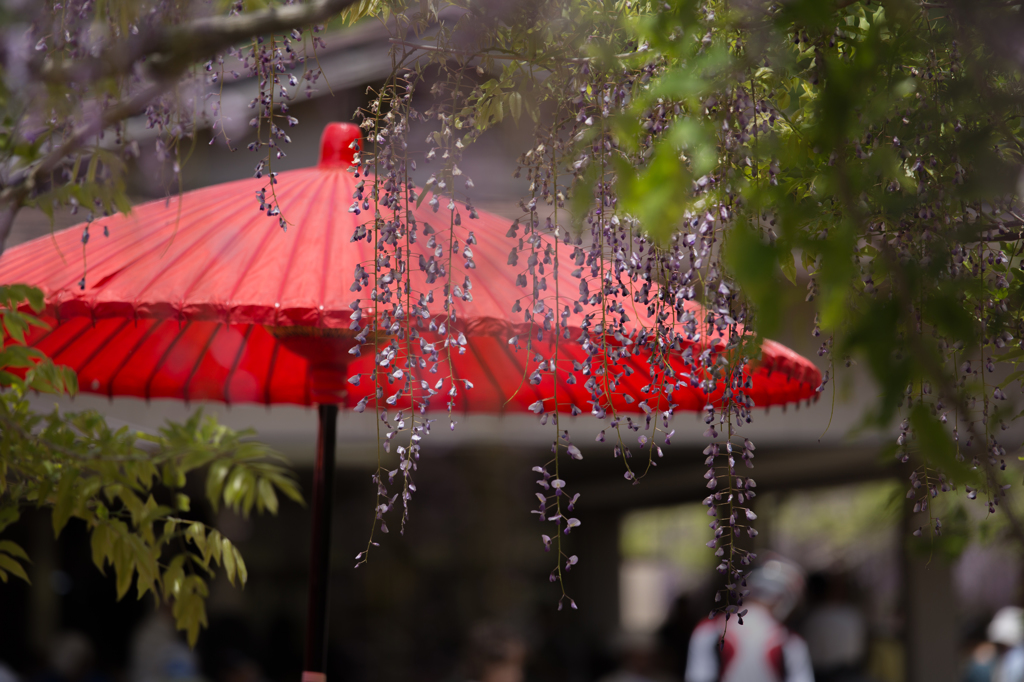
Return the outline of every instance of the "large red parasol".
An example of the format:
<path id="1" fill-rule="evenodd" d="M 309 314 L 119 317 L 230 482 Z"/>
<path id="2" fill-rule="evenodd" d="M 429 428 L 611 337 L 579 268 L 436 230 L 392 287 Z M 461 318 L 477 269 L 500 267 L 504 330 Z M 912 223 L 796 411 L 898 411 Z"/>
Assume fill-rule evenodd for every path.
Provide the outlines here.
<path id="1" fill-rule="evenodd" d="M 223 184 L 135 207 L 129 216 L 119 214 L 14 247 L 0 257 L 0 283 L 26 282 L 44 290 L 51 330 L 34 334 L 28 341 L 58 362 L 76 370 L 82 391 L 113 396 L 320 405 L 321 427 L 313 496 L 314 544 L 306 670 L 322 673 L 325 630 L 328 521 L 337 405 L 373 404 L 374 383 L 347 381 L 373 370 L 373 353 L 351 354 L 358 342 L 353 322 L 374 308 L 369 296 L 373 283 L 352 292 L 354 274 L 372 268 L 376 247 L 371 239 L 352 240 L 360 219 L 349 211 L 358 181 L 349 170 L 359 130 L 350 124 L 333 124 L 324 131 L 318 167 L 281 173 L 275 191 L 293 226 L 285 231 L 253 209 L 253 197 L 267 182 L 256 178 Z M 513 284 L 517 275 L 506 263 L 510 244 L 505 220 L 484 213 L 454 229 L 461 244 L 473 244 L 472 300 L 458 300 L 458 331 L 466 337 L 465 354 L 451 354 L 453 378 L 472 382 L 472 391 L 459 391 L 457 409 L 491 412 L 526 411 L 540 400 L 545 410 L 553 409 L 557 390 L 559 409 L 592 411 L 580 368 L 593 360 L 579 343 L 564 340 L 558 349 L 565 362 L 556 387 L 552 371 L 535 384 L 524 380 L 530 361 L 525 348 L 508 340 L 531 332 L 529 325 L 511 323 L 513 306 L 528 293 Z M 813 398 L 822 376 L 812 363 L 784 346 L 766 340 L 748 393 L 759 407 Z M 643 352 L 624 358 L 634 371 L 609 398 L 614 409 L 632 413 L 650 376 Z M 700 410 L 709 397 L 680 382 L 670 398 L 681 410 Z M 558 276 L 563 298 L 575 300 L 581 284 L 563 267 Z M 410 267 L 414 291 L 440 290 L 446 281 L 429 282 L 426 272 Z M 435 253 L 424 237 L 411 246 L 409 263 Z M 425 205 L 411 212 L 423 226 L 441 218 Z M 553 344 L 550 334 L 531 349 L 550 358 Z M 572 313 L 567 321 L 576 339 L 584 314 Z M 641 326 L 655 326 L 644 309 L 632 314 Z M 445 391 L 427 399 L 438 407 L 449 399 Z M 670 362 L 681 372 L 686 370 L 679 353 Z M 704 347 L 721 341 L 702 339 L 693 344 Z M 700 316 L 701 306 L 690 302 L 688 309 Z"/>

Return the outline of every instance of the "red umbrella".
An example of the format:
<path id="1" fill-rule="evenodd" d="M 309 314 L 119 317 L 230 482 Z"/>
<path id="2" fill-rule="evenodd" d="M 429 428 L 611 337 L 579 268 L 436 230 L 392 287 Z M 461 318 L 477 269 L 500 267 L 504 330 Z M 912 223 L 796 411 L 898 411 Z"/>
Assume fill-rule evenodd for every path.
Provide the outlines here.
<path id="1" fill-rule="evenodd" d="M 321 423 L 313 497 L 314 548 L 306 670 L 322 672 L 329 507 L 337 406 L 375 405 L 373 381 L 349 382 L 374 371 L 374 351 L 356 354 L 361 343 L 373 349 L 373 340 L 359 335 L 374 307 L 370 298 L 376 245 L 350 210 L 359 180 L 349 171 L 359 130 L 351 124 L 333 124 L 324 131 L 318 167 L 280 173 L 276 197 L 294 226 L 285 232 L 253 209 L 253 198 L 266 184 L 266 178 L 236 181 L 137 206 L 130 212 L 78 226 L 9 249 L 0 259 L 0 283 L 29 283 L 44 290 L 51 330 L 34 334 L 28 342 L 78 373 L 81 390 L 111 396 L 319 405 Z M 514 306 L 529 293 L 514 285 L 515 271 L 506 265 L 510 241 L 502 238 L 509 224 L 498 217 L 483 214 L 452 229 L 460 245 L 453 269 L 471 258 L 475 266 L 471 294 L 456 300 L 461 353 L 451 353 L 452 377 L 444 366 L 442 389 L 426 368 L 413 368 L 417 386 L 430 379 L 415 401 L 441 407 L 449 400 L 450 380 L 458 383 L 456 410 L 496 412 L 554 409 L 556 389 L 560 410 L 592 411 L 592 395 L 585 387 L 585 366 L 594 361 L 580 342 L 561 341 L 557 387 L 551 371 L 534 384 L 523 379 L 535 364 L 519 340 L 534 332 L 532 350 L 547 358 L 553 356 L 553 333 L 537 342 L 535 326 L 510 322 Z M 814 398 L 822 377 L 812 363 L 780 344 L 766 340 L 748 393 L 759 407 Z M 440 291 L 447 280 L 427 273 L 436 248 L 426 237 L 428 226 L 448 219 L 424 206 L 411 211 L 424 232 L 410 250 L 409 262 L 427 266 L 409 268 L 414 292 Z M 637 351 L 616 361 L 633 369 L 603 407 L 632 413 L 651 378 L 645 352 Z M 670 396 L 677 409 L 700 410 L 710 399 L 701 390 L 680 382 Z M 581 282 L 562 267 L 557 278 L 565 301 L 575 300 Z M 642 306 L 632 316 L 638 328 L 655 326 Z M 423 330 L 423 343 L 444 344 L 444 332 Z M 576 340 L 585 314 L 576 311 L 567 318 Z M 721 338 L 692 340 L 696 348 L 721 347 Z M 670 365 L 679 372 L 689 371 L 681 353 L 674 353 Z M 669 398 L 646 396 L 651 407 L 667 408 Z M 689 302 L 686 309 L 702 320 L 703 308 Z M 407 394 L 395 400 L 392 388 L 392 404 L 409 407 Z"/>
<path id="2" fill-rule="evenodd" d="M 356 293 L 349 291 L 355 270 L 372 264 L 375 246 L 366 240 L 350 241 L 358 218 L 347 212 L 357 180 L 347 171 L 354 126 L 335 125 L 324 135 L 325 156 L 317 167 L 281 173 L 277 197 L 297 226 L 285 233 L 252 208 L 252 197 L 266 181 L 254 178 L 222 184 L 135 207 L 130 215 L 119 215 L 93 222 L 86 247 L 82 248 L 83 225 L 9 249 L 0 261 L 0 282 L 29 282 L 46 292 L 49 321 L 61 323 L 31 341 L 58 362 L 76 369 L 84 391 L 109 395 L 245 402 L 355 405 L 373 391 L 372 385 L 345 386 L 345 377 L 372 369 L 373 357 L 348 355 L 354 301 L 367 310 L 369 286 Z M 522 411 L 539 399 L 554 399 L 550 378 L 535 387 L 522 381 L 529 360 L 506 341 L 529 333 L 529 325 L 509 322 L 514 304 L 524 297 L 506 263 L 510 241 L 501 238 L 508 221 L 484 213 L 456 230 L 463 244 L 471 232 L 478 238 L 471 249 L 480 276 L 473 278 L 472 300 L 458 303 L 460 326 L 469 341 L 466 355 L 455 355 L 457 375 L 475 382 L 473 393 L 461 392 L 462 408 L 489 412 Z M 750 394 L 759 407 L 814 397 L 821 375 L 812 363 L 780 344 L 766 340 Z M 630 359 L 635 372 L 612 402 L 618 410 L 631 411 L 624 397 L 649 382 L 643 354 Z M 560 405 L 585 407 L 589 397 L 581 384 L 558 383 Z M 671 399 L 683 409 L 699 410 L 708 400 L 699 389 L 674 391 Z M 563 343 L 560 352 L 580 363 L 588 357 L 578 344 Z M 562 269 L 560 280 L 562 292 L 577 292 L 580 282 Z M 332 334 L 335 341 L 300 342 L 311 328 Z M 436 217 L 425 206 L 412 212 L 421 224 L 429 225 Z M 413 287 L 428 291 L 425 273 L 414 268 Z M 432 255 L 425 238 L 415 243 L 413 257 Z M 569 327 L 580 328 L 584 313 L 570 314 Z M 634 314 L 645 327 L 655 326 L 642 309 Z M 536 349 L 545 356 L 551 345 L 550 334 Z"/>

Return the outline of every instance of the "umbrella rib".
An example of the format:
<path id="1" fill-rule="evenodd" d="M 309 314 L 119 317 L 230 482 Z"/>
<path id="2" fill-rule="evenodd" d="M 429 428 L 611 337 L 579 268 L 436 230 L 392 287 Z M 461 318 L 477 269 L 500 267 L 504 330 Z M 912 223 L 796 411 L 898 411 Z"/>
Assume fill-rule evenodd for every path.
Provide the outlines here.
<path id="1" fill-rule="evenodd" d="M 295 260 L 300 251 L 300 245 L 302 241 L 302 236 L 305 231 L 301 226 L 308 224 L 310 216 L 314 209 L 314 201 L 308 201 L 302 225 L 298 226 L 297 235 L 283 273 L 277 295 L 277 302 L 281 302 Z M 276 310 L 280 311 L 280 307 Z"/>
<path id="2" fill-rule="evenodd" d="M 269 242 L 276 233 L 274 230 L 266 230 L 262 238 L 257 245 L 253 252 L 251 257 L 242 272 L 248 273 L 263 254 Z M 227 300 L 234 300 L 245 277 L 239 277 L 235 282 Z"/>
<path id="3" fill-rule="evenodd" d="M 132 320 L 126 317 L 117 328 L 110 334 L 107 337 L 103 343 L 98 344 L 91 354 L 86 358 L 84 362 L 80 363 L 76 371 L 80 375 L 88 366 L 102 351 L 106 349 L 106 343 L 120 333 Z"/>
<path id="4" fill-rule="evenodd" d="M 184 327 L 180 328 L 178 333 L 169 345 L 154 368 L 146 382 L 144 392 L 144 396 L 147 401 L 151 399 L 151 391 L 152 383 L 155 379 L 157 374 L 162 366 L 168 358 L 178 342 L 187 331 L 191 325 L 191 321 L 186 321 Z"/>
<path id="5" fill-rule="evenodd" d="M 651 373 L 650 368 L 650 356 L 654 353 L 649 350 L 644 350 L 648 355 L 648 359 L 646 367 L 636 359 L 637 353 L 631 350 L 629 357 L 626 358 L 626 362 L 632 367 L 635 374 L 640 374 L 646 377 L 648 386 L 653 389 L 654 378 Z M 653 396 L 648 388 L 646 400 L 650 400 L 655 397 L 659 403 L 665 393 L 663 391 L 659 391 Z M 672 397 L 675 392 L 673 385 L 673 390 L 669 390 L 668 403 L 672 405 Z M 657 403 L 650 405 L 650 410 L 657 411 Z M 676 382 L 669 382 L 667 376 L 664 381 L 663 386 L 667 386 L 671 383 Z M 671 362 L 671 353 L 669 356 Z"/>
<path id="6" fill-rule="evenodd" d="M 312 404 L 311 395 L 311 369 L 307 364 L 307 370 L 305 374 L 304 387 L 304 398 L 305 404 L 309 405 Z"/>
<path id="7" fill-rule="evenodd" d="M 519 362 L 515 355 L 511 350 L 509 344 L 500 344 L 501 348 L 511 360 L 513 366 L 517 369 L 516 373 L 524 377 L 520 382 L 516 389 L 517 393 L 525 387 L 529 386 L 528 390 L 533 391 L 533 396 L 538 400 L 544 400 L 539 389 L 535 388 L 525 380 L 527 365 Z M 518 371 L 522 368 L 522 372 Z M 511 396 L 507 399 L 511 400 Z"/>
<path id="8" fill-rule="evenodd" d="M 501 385 L 487 363 L 477 350 L 475 345 L 471 344 L 470 349 L 479 362 L 480 365 L 488 380 L 498 389 L 497 391 L 500 400 L 502 396 Z M 505 406 L 503 403 L 499 409 L 499 414 L 504 414 L 505 410 Z"/>
<path id="9" fill-rule="evenodd" d="M 65 341 L 63 345 L 53 352 L 48 354 L 50 358 L 55 360 L 57 356 L 65 352 L 90 326 L 94 326 L 94 324 L 87 323 L 82 330 L 78 332 L 72 337 Z"/>
<path id="10" fill-rule="evenodd" d="M 319 303 L 323 306 L 326 302 L 327 284 L 328 276 L 331 270 L 330 263 L 334 233 L 334 229 L 326 229 L 323 257 Z M 330 196 L 330 201 L 328 215 L 333 217 L 335 214 L 337 188 L 337 180 L 338 176 L 334 174 Z"/>
<path id="11" fill-rule="evenodd" d="M 484 243 L 480 242 L 474 248 L 474 259 L 479 267 L 490 268 L 493 272 L 508 273 L 512 274 L 512 280 L 497 279 L 502 282 L 514 281 L 515 277 L 519 271 L 513 270 L 513 266 L 508 265 L 506 257 L 502 259 L 500 252 L 492 254 L 490 248 L 480 248 Z M 491 307 L 495 310 L 501 310 L 508 302 L 501 299 L 493 292 L 484 278 L 477 278 L 484 281 L 474 281 L 474 304 L 482 308 Z M 501 227 L 497 224 L 501 219 L 495 217 L 493 222 L 497 223 L 493 227 L 497 228 L 492 231 L 481 225 L 484 229 L 479 231 L 486 234 L 485 239 L 489 239 L 493 242 L 509 245 L 513 245 L 514 241 L 505 237 Z M 484 306 L 477 300 L 482 294 L 491 301 L 490 306 Z M 512 293 L 513 300 L 519 299 L 517 287 L 509 286 L 508 288 Z M 508 310 L 502 310 L 502 314 L 509 314 Z"/>
<path id="12" fill-rule="evenodd" d="M 58 321 L 57 325 L 53 325 L 48 329 L 44 330 L 43 334 L 39 338 L 32 342 L 32 347 L 36 347 L 48 338 L 52 334 L 54 333 L 60 323 Z"/>
<path id="13" fill-rule="evenodd" d="M 268 364 L 264 392 L 264 401 L 267 406 L 271 405 L 271 385 L 272 377 L 276 364 L 277 357 L 280 346 L 280 340 L 275 338 L 270 360 Z"/>
<path id="14" fill-rule="evenodd" d="M 207 261 L 211 264 L 217 262 L 224 253 L 228 251 L 239 241 L 244 239 L 246 232 L 251 229 L 255 229 L 257 221 L 255 216 L 234 228 L 232 237 L 214 254 Z M 200 270 L 186 289 L 185 298 L 187 298 L 211 268 L 207 267 Z M 275 234 L 277 230 L 266 230 L 264 239 L 259 246 L 261 246 Z M 281 193 L 281 199 L 290 200 L 294 191 Z M 197 240 L 197 244 L 203 240 Z"/>
<path id="15" fill-rule="evenodd" d="M 115 249 L 116 242 L 103 243 L 104 250 L 110 250 L 111 254 L 92 263 L 89 270 L 99 270 L 108 263 L 123 258 L 123 253 L 126 248 L 132 248 L 155 236 L 158 242 L 164 233 L 157 231 L 153 231 L 152 223 L 162 223 L 163 216 L 158 214 L 142 220 L 140 225 L 136 225 L 133 232 L 137 234 L 144 229 L 148 230 L 140 235 L 132 242 L 126 246 Z M 215 204 L 222 200 L 219 194 L 200 204 L 192 206 L 187 212 L 183 211 L 181 216 L 182 220 Z M 126 270 L 134 265 L 151 253 L 151 250 L 146 250 L 130 262 L 122 265 L 114 272 Z M 76 285 L 76 279 L 58 287 L 60 289 L 67 289 Z M 128 218 L 125 216 L 123 222 L 127 222 Z"/>
<path id="16" fill-rule="evenodd" d="M 224 387 L 224 402 L 230 405 L 229 390 L 231 382 L 247 346 L 248 341 L 255 325 L 249 324 L 247 328 L 228 374 L 225 380 Z"/>
<path id="17" fill-rule="evenodd" d="M 168 247 L 175 237 L 184 238 L 184 232 L 200 229 L 199 238 L 188 245 L 160 270 L 156 274 L 138 293 L 141 293 L 149 289 L 152 284 L 159 279 L 167 269 L 179 261 L 192 250 L 212 238 L 216 231 L 210 229 L 206 221 L 197 221 L 189 225 L 184 222 L 186 218 L 201 217 L 209 208 L 223 204 L 224 196 L 223 192 L 218 192 L 208 200 L 186 212 L 182 212 L 180 219 L 175 217 L 179 224 L 185 224 L 185 229 L 180 231 L 176 229 L 176 234 L 168 239 Z M 158 221 L 164 216 L 157 216 Z M 237 228 L 236 235 L 240 232 Z"/>
<path id="18" fill-rule="evenodd" d="M 139 287 L 136 293 L 136 299 L 146 292 L 172 268 L 216 236 L 219 231 L 210 229 L 206 221 L 196 221 L 190 225 L 184 222 L 185 216 L 184 211 L 178 224 L 185 224 L 184 228 L 174 236 L 184 238 L 184 233 L 188 231 L 200 230 L 199 235 L 195 240 L 187 244 L 159 269 L 155 271 L 153 275 L 145 285 Z M 195 214 L 202 214 L 201 210 L 213 205 L 223 203 L 224 194 L 220 191 L 208 201 L 188 212 L 190 218 Z M 239 228 L 235 228 L 234 232 L 237 238 L 243 230 Z M 202 268 L 200 276 L 207 273 L 208 268 Z M 187 291 L 195 287 L 195 281 L 188 286 Z M 244 225 L 251 224 L 251 220 Z M 141 259 L 137 259 L 133 263 L 137 262 Z"/>
<path id="19" fill-rule="evenodd" d="M 211 229 L 207 229 L 199 238 L 189 244 L 185 245 L 176 255 L 164 264 L 162 268 L 156 270 L 148 282 L 139 288 L 136 294 L 136 300 L 157 282 L 165 277 L 166 273 L 176 265 L 189 257 L 196 251 L 200 249 L 210 240 L 214 237 L 216 230 Z M 208 268 L 203 268 L 199 276 L 207 274 Z M 195 281 L 187 287 L 190 289 L 194 287 Z M 187 300 L 187 296 L 183 294 L 182 297 L 183 301 Z"/>
<path id="20" fill-rule="evenodd" d="M 222 325 L 219 321 L 215 326 L 198 357 L 188 378 L 183 385 L 184 398 L 186 403 L 190 400 L 189 396 L 190 394 L 191 384 L 211 345 Z"/>
<path id="21" fill-rule="evenodd" d="M 110 376 L 108 383 L 108 397 L 113 398 L 113 384 L 117 377 L 134 355 L 164 321 L 159 320 L 155 320 L 139 340 L 134 346 L 129 353 L 125 354 L 120 363 Z"/>
<path id="22" fill-rule="evenodd" d="M 56 355 L 64 351 L 75 341 L 87 331 L 88 325 L 74 334 L 57 352 L 45 354 L 52 360 L 56 361 Z M 44 334 L 39 340 L 35 341 L 31 346 L 36 349 L 39 344 L 57 328 L 53 327 Z"/>

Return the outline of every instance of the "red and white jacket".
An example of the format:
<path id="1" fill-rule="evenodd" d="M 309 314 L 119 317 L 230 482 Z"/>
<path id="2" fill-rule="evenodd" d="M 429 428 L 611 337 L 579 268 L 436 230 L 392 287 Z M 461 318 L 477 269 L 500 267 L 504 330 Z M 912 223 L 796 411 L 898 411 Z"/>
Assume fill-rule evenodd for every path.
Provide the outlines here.
<path id="1" fill-rule="evenodd" d="M 694 631 L 690 639 L 685 682 L 813 682 L 814 678 L 811 661 L 806 643 L 776 620 L 769 610 L 761 604 L 748 603 L 743 625 L 739 625 L 734 617 L 730 618 L 727 629 L 724 615 L 702 622 Z M 724 644 L 720 647 L 723 630 L 725 634 Z"/>

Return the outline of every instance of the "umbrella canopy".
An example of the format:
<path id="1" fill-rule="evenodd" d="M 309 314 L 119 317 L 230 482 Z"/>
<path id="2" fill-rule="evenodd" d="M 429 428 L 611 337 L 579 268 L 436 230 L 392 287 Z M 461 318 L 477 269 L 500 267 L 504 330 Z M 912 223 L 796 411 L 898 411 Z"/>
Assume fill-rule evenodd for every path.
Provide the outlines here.
<path id="1" fill-rule="evenodd" d="M 352 382 L 374 370 L 374 352 L 361 353 L 369 312 L 373 310 L 375 236 L 352 209 L 359 179 L 350 170 L 358 127 L 334 123 L 325 130 L 318 167 L 281 173 L 275 194 L 293 228 L 285 232 L 252 205 L 268 181 L 257 178 L 228 183 L 137 206 L 132 212 L 78 226 L 10 249 L 0 259 L 0 283 L 28 283 L 44 290 L 51 330 L 34 332 L 28 342 L 78 373 L 81 390 L 111 396 L 319 405 L 319 433 L 312 497 L 312 543 L 304 682 L 325 681 L 330 528 L 337 406 L 367 405 L 383 380 Z M 560 341 L 558 368 L 527 379 L 527 372 L 554 356 L 553 333 L 536 338 L 539 326 L 511 321 L 512 311 L 532 302 L 508 264 L 507 222 L 488 214 L 452 227 L 453 215 L 430 210 L 429 205 L 411 211 L 422 232 L 407 254 L 409 289 L 420 295 L 460 282 L 456 323 L 441 313 L 419 332 L 423 345 L 446 343 L 442 322 L 457 336 L 460 352 L 451 352 L 441 376 L 449 382 L 471 382 L 475 388 L 457 392 L 454 409 L 494 412 L 558 409 L 638 411 L 651 381 L 646 344 L 637 343 L 632 351 L 590 355 L 580 332 L 588 325 L 581 306 L 568 315 L 569 339 Z M 777 343 L 765 341 L 747 393 L 759 407 L 816 397 L 821 375 L 809 361 Z M 610 361 L 623 371 L 609 404 L 593 405 L 585 383 L 593 363 Z M 670 396 L 647 396 L 648 406 L 701 410 L 710 397 L 687 382 L 677 381 Z M 424 390 L 415 401 L 442 404 L 451 399 L 423 362 L 404 367 Z M 587 293 L 579 280 L 562 268 L 553 272 L 560 297 L 555 309 Z M 633 335 L 608 344 L 632 344 L 640 328 L 655 328 L 655 319 L 639 305 Z M 687 345 L 716 353 L 724 343 L 719 337 L 700 338 L 691 330 Z M 443 225 L 447 251 L 426 238 L 431 220 Z M 436 275 L 444 261 L 453 269 L 476 270 L 471 280 Z M 669 364 L 679 377 L 688 370 L 683 347 L 670 354 Z M 706 312 L 696 303 L 686 302 L 685 312 L 702 321 Z M 383 323 L 377 345 L 389 345 L 390 323 Z M 408 407 L 411 398 L 391 392 L 395 407 Z M 381 277 L 395 277 L 385 264 Z M 531 344 L 509 341 L 529 336 Z"/>
<path id="2" fill-rule="evenodd" d="M 29 342 L 60 363 L 76 370 L 82 391 L 108 395 L 236 402 L 357 405 L 376 391 L 370 380 L 354 385 L 346 379 L 373 370 L 373 353 L 352 355 L 354 319 L 373 309 L 371 278 L 352 291 L 359 272 L 372 273 L 376 246 L 370 235 L 355 240 L 362 219 L 348 211 L 360 180 L 349 170 L 358 129 L 350 124 L 333 124 L 325 130 L 318 167 L 280 173 L 276 196 L 292 226 L 285 232 L 254 207 L 254 197 L 266 184 L 266 178 L 235 181 L 136 206 L 131 212 L 81 225 L 9 249 L 0 260 L 0 282 L 26 282 L 44 290 L 51 331 L 34 333 Z M 582 368 L 593 360 L 577 340 L 585 313 L 570 313 L 571 341 L 561 341 L 558 386 L 549 372 L 536 385 L 523 380 L 533 363 L 523 344 L 509 344 L 509 338 L 529 335 L 530 324 L 511 322 L 513 306 L 530 302 L 528 291 L 515 285 L 516 271 L 508 265 L 508 221 L 485 213 L 452 229 L 459 244 L 470 247 L 474 264 L 471 299 L 457 300 L 458 329 L 467 339 L 465 354 L 452 354 L 453 379 L 469 380 L 475 388 L 459 392 L 455 409 L 492 412 L 525 411 L 539 400 L 552 410 L 557 389 L 560 409 L 591 411 Z M 758 407 L 813 398 L 822 376 L 812 363 L 780 344 L 766 340 L 748 392 Z M 616 361 L 635 370 L 621 381 L 610 403 L 619 411 L 635 411 L 643 387 L 650 383 L 647 357 L 642 350 Z M 700 410 L 709 398 L 699 389 L 680 382 L 670 398 L 681 410 Z M 411 212 L 419 225 L 449 229 L 449 217 L 423 204 Z M 557 270 L 563 305 L 577 299 L 581 283 L 564 267 Z M 429 272 L 411 266 L 413 291 L 441 290 L 446 278 L 432 281 Z M 423 234 L 411 247 L 410 263 L 426 263 L 436 254 Z M 553 356 L 553 333 L 533 342 L 532 353 Z M 654 320 L 642 309 L 633 312 L 637 327 L 654 328 Z M 679 353 L 670 362 L 679 373 L 688 371 Z M 719 338 L 693 341 L 699 347 L 722 345 Z M 443 390 L 432 398 L 435 407 L 449 399 Z M 697 303 L 686 304 L 699 320 L 704 312 Z M 443 336 L 423 330 L 426 341 L 443 341 Z"/>

